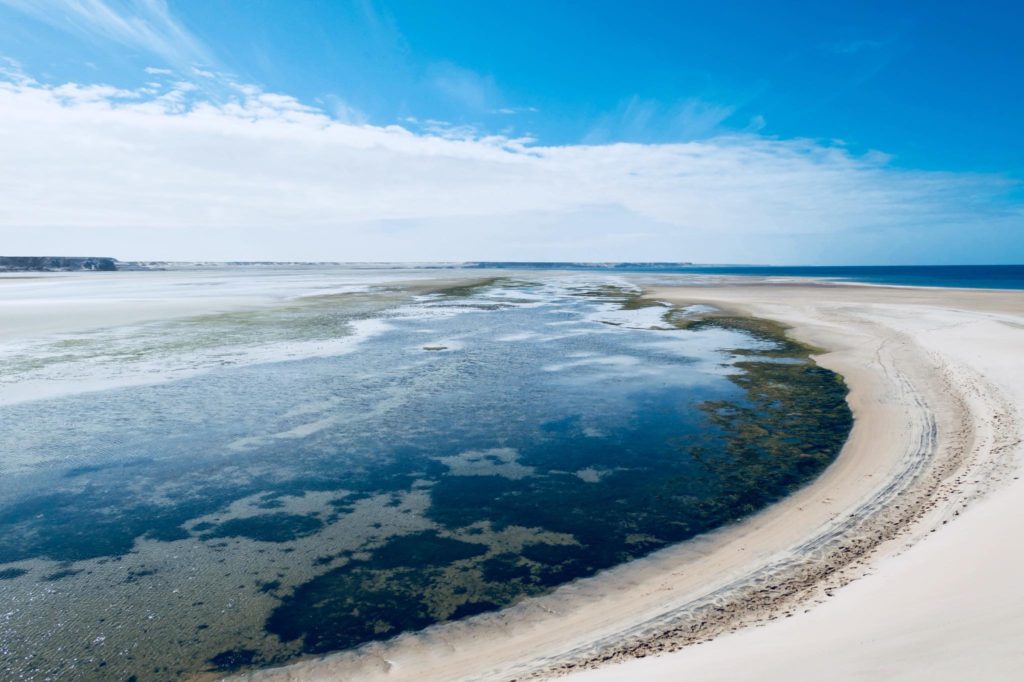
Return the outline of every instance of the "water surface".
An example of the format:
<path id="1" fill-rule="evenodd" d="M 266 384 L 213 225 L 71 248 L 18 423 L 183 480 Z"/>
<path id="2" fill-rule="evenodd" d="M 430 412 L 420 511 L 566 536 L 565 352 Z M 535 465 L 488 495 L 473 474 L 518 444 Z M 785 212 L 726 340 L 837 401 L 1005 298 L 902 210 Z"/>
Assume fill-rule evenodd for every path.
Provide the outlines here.
<path id="1" fill-rule="evenodd" d="M 698 321 L 687 311 L 642 301 L 615 277 L 591 274 L 502 279 L 428 294 L 399 287 L 372 286 L 244 313 L 226 313 L 36 342 L 4 357 L 9 381 L 80 377 L 106 368 L 133 384 L 0 406 L 0 677 L 7 679 L 167 680 L 286 662 L 497 609 L 740 518 L 813 478 L 837 453 L 851 425 L 841 380 L 810 362 L 805 349 L 784 340 L 771 325 L 717 316 Z M 290 361 L 256 352 L 267 347 L 304 349 Z"/>
<path id="2" fill-rule="evenodd" d="M 1024 265 L 928 265 L 806 266 L 728 265 L 712 265 L 661 263 L 627 263 L 605 264 L 581 263 L 480 263 L 479 267 L 520 269 L 534 267 L 544 270 L 555 267 L 568 270 L 607 271 L 622 273 L 659 273 L 685 275 L 709 275 L 746 276 L 764 278 L 809 278 L 883 285 L 995 289 L 1024 289 Z M 685 277 L 680 283 L 687 283 Z"/>

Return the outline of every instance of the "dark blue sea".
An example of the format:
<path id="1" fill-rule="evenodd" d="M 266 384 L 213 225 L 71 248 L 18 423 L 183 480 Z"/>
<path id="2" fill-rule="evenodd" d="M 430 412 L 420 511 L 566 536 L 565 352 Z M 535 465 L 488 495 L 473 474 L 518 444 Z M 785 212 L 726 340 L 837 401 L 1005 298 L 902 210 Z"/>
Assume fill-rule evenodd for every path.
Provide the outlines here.
<path id="1" fill-rule="evenodd" d="M 801 277 L 885 285 L 996 289 L 1024 289 L 1024 264 L 1011 265 L 861 266 L 775 266 L 753 265 L 697 265 L 674 263 L 576 263 L 561 262 L 539 263 L 490 262 L 472 264 L 472 267 L 504 269 L 551 269 L 632 272 L 769 277 Z"/>

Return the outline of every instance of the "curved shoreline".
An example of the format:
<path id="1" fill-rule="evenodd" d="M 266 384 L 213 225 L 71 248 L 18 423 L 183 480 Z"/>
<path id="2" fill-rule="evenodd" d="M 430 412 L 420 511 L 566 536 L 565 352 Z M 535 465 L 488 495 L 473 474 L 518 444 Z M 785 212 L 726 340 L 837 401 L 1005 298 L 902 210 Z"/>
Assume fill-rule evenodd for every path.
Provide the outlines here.
<path id="1" fill-rule="evenodd" d="M 918 485 L 913 489 L 924 496 L 923 513 L 892 540 L 880 544 L 865 563 L 838 582 L 862 578 L 845 590 L 827 593 L 828 599 L 803 599 L 804 607 L 792 619 L 777 618 L 717 638 L 706 645 L 572 675 L 581 682 L 624 679 L 728 681 L 747 680 L 893 679 L 913 680 L 1009 679 L 1018 674 L 1024 655 L 1018 636 L 1024 621 L 1024 596 L 1017 574 L 1024 552 L 1020 531 L 1024 500 L 1020 472 L 1024 458 L 1021 406 L 1024 402 L 1024 371 L 1018 350 L 1024 346 L 1024 298 L 1019 293 L 954 290 L 896 290 L 880 288 L 862 293 L 819 294 L 822 300 L 801 302 L 819 311 L 834 303 L 905 336 L 935 368 L 932 379 L 939 383 L 933 400 L 940 436 L 961 451 L 959 457 L 945 460 L 948 474 L 932 487 Z M 776 290 L 770 302 L 761 296 L 757 304 L 769 310 L 792 304 L 797 296 Z M 931 466 L 938 472 L 942 463 L 941 453 Z M 962 418 L 950 420 L 949 409 L 957 410 Z M 887 509 L 915 506 L 901 501 Z M 741 296 L 738 287 L 728 295 Z"/>
<path id="2" fill-rule="evenodd" d="M 868 406 L 865 402 L 885 402 L 878 387 L 869 392 L 848 339 L 845 348 L 819 326 L 821 319 L 802 322 L 771 304 L 747 305 L 748 312 L 791 323 L 794 337 L 832 349 L 819 357 L 819 363 L 844 375 L 860 395 L 849 396 L 861 431 L 855 431 L 837 464 L 850 465 L 853 456 L 863 456 L 861 442 L 880 445 L 878 434 L 863 434 L 876 429 L 878 416 L 871 409 L 904 410 L 907 448 L 875 493 L 795 548 L 791 561 L 765 566 L 734 585 L 713 608 L 699 607 L 682 622 L 621 643 L 599 656 L 544 671 L 549 675 L 678 650 L 751 625 L 763 626 L 821 603 L 838 589 L 874 570 L 880 560 L 901 553 L 957 516 L 965 506 L 1008 479 L 1015 468 L 1004 457 L 1019 440 L 1021 426 L 1011 402 L 981 376 L 921 347 L 913 335 L 880 328 L 875 338 L 876 370 L 894 392 L 889 395 L 890 406 Z M 818 496 L 835 489 L 836 482 L 823 477 L 811 485 Z M 850 318 L 842 318 L 843 335 L 856 335 Z M 974 486 L 964 485 L 970 476 Z"/>
<path id="3" fill-rule="evenodd" d="M 994 449 L 973 447 L 996 437 L 978 431 L 979 417 L 956 386 L 970 386 L 976 395 L 994 395 L 983 379 L 967 377 L 935 354 L 927 355 L 912 335 L 885 324 L 873 308 L 934 303 L 964 295 L 943 291 L 807 285 L 721 285 L 651 289 L 650 296 L 678 303 L 708 303 L 789 324 L 796 339 L 828 350 L 817 361 L 847 378 L 856 424 L 841 455 L 815 482 L 747 520 L 498 612 L 439 626 L 357 650 L 245 675 L 242 679 L 493 680 L 556 675 L 613 661 L 677 649 L 748 625 L 773 621 L 859 577 L 881 556 L 923 536 L 973 493 L 959 490 L 965 468 L 977 469 Z M 1003 404 L 993 410 L 1009 415 L 1013 410 Z M 1018 429 L 1015 421 L 1002 431 Z"/>

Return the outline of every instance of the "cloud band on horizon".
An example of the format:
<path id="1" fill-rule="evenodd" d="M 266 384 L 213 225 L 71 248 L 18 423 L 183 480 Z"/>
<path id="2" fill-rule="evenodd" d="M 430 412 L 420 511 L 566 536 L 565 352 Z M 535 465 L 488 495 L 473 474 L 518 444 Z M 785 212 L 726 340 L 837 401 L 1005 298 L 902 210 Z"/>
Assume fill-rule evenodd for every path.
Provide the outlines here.
<path id="1" fill-rule="evenodd" d="M 929 259 L 928 239 L 971 239 L 981 260 L 1024 260 L 1019 248 L 1024 206 L 1014 195 L 1016 183 L 1001 176 L 900 169 L 881 153 L 854 155 L 841 146 L 804 139 L 776 139 L 752 133 L 723 135 L 686 143 L 542 146 L 526 139 L 348 123 L 292 97 L 225 80 L 231 95 L 214 101 L 192 82 L 156 72 L 147 86 L 130 91 L 102 85 L 42 84 L 11 67 L 0 85 L 0 184 L 0 227 L 7 252 L 52 252 L 55 234 L 76 250 L 86 246 L 118 257 L 385 260 L 527 259 L 532 260 L 683 260 L 747 262 L 919 262 Z M 260 235 L 259 243 L 238 243 L 244 234 Z M 976 249 L 979 237 L 990 242 L 988 250 Z"/>

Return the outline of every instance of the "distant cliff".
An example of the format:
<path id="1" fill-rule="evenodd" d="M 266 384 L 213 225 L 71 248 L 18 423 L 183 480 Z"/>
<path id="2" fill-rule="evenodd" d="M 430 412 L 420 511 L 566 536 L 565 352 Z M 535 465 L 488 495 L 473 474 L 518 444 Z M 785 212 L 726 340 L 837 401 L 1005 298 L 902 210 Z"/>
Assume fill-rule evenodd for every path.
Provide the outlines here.
<path id="1" fill-rule="evenodd" d="M 114 271 L 118 270 L 116 259 L 107 257 L 6 257 L 0 256 L 0 272 L 23 271 Z"/>

